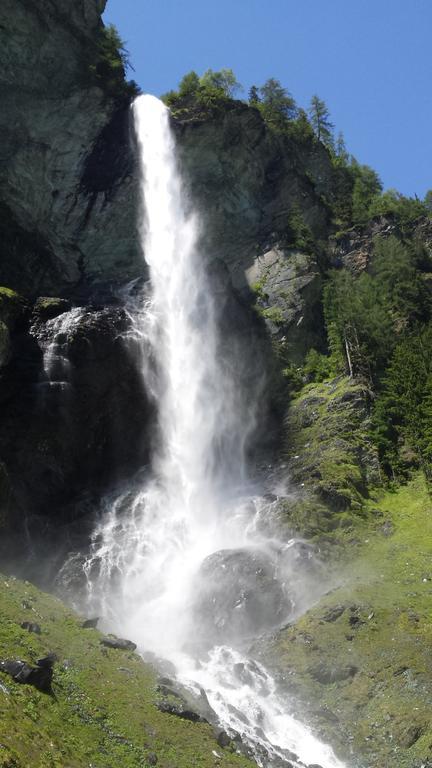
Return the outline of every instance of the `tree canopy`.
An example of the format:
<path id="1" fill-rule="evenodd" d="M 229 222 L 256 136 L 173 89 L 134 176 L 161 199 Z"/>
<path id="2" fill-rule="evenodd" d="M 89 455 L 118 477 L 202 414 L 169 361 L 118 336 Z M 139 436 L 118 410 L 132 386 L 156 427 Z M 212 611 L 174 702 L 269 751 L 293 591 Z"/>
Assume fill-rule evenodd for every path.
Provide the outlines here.
<path id="1" fill-rule="evenodd" d="M 312 127 L 318 140 L 323 142 L 324 145 L 332 149 L 334 146 L 333 132 L 334 126 L 330 119 L 330 115 L 327 107 L 324 101 L 320 99 L 317 95 L 313 95 L 311 99 L 310 106 L 308 111 Z"/>

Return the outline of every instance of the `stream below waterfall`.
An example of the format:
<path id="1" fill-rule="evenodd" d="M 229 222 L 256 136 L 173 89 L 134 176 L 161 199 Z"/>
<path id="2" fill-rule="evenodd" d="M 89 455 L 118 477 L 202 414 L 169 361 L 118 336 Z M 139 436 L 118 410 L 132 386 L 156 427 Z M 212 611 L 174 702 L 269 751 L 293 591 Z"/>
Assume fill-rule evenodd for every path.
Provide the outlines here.
<path id="1" fill-rule="evenodd" d="M 274 502 L 248 478 L 246 455 L 248 441 L 255 428 L 257 402 L 262 382 L 256 380 L 245 395 L 238 385 L 241 360 L 227 360 L 221 352 L 217 310 L 206 271 L 206 264 L 199 251 L 200 223 L 186 196 L 176 158 L 176 148 L 167 108 L 153 96 L 140 96 L 132 105 L 141 173 L 141 209 L 140 232 L 143 256 L 151 274 L 144 290 L 133 285 L 125 302 L 132 319 L 132 333 L 138 342 L 143 378 L 159 414 L 150 474 L 105 501 L 85 565 L 88 610 L 103 616 L 106 628 L 136 642 L 141 653 L 151 653 L 173 665 L 178 682 L 199 694 L 202 689 L 221 726 L 232 736 L 238 733 L 261 766 L 319 766 L 323 768 L 344 768 L 330 747 L 320 742 L 290 711 L 290 705 L 267 670 L 246 652 L 255 638 L 282 625 L 297 612 L 305 586 L 302 580 L 303 561 L 308 559 L 308 548 L 297 541 L 281 541 L 268 533 Z"/>

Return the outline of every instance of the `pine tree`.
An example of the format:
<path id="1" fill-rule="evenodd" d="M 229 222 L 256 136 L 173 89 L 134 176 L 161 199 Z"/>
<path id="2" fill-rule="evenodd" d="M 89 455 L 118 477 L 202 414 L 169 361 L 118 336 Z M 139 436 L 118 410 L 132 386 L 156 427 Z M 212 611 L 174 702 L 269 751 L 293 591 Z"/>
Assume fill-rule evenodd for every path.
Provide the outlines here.
<path id="1" fill-rule="evenodd" d="M 350 156 L 347 150 L 343 134 L 342 132 L 339 132 L 337 138 L 335 142 L 334 151 L 338 164 L 346 167 L 349 163 Z"/>
<path id="2" fill-rule="evenodd" d="M 320 99 L 316 94 L 311 99 L 309 110 L 308 109 L 311 124 L 317 139 L 329 148 L 333 148 L 334 143 L 333 134 L 334 125 L 330 120 L 330 115 L 327 107 L 324 101 Z"/>
<path id="3" fill-rule="evenodd" d="M 279 131 L 286 129 L 287 121 L 296 117 L 297 113 L 297 108 L 294 99 L 278 80 L 271 78 L 263 85 L 259 88 L 259 92 L 261 99 L 259 106 L 261 112 L 266 122 L 273 128 Z"/>
<path id="4" fill-rule="evenodd" d="M 249 90 L 248 98 L 251 105 L 257 105 L 260 100 L 259 92 L 257 86 L 253 85 L 252 85 Z"/>
<path id="5" fill-rule="evenodd" d="M 373 201 L 382 192 L 382 183 L 378 175 L 373 169 L 366 165 L 360 165 L 352 156 L 351 160 L 350 171 L 354 180 L 352 196 L 352 215 L 354 224 L 364 224 L 370 216 L 370 208 Z"/>

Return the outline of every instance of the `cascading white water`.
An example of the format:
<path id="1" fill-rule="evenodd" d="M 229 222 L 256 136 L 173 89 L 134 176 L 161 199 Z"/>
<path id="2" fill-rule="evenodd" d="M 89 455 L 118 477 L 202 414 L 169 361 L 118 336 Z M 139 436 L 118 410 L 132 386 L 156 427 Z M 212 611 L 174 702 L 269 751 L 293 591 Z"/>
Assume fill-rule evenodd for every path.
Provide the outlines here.
<path id="1" fill-rule="evenodd" d="M 45 377 L 44 384 L 66 390 L 70 382 L 71 364 L 67 354 L 68 335 L 81 320 L 85 313 L 83 307 L 76 307 L 48 320 L 35 334 L 43 349 L 43 366 Z"/>
<path id="2" fill-rule="evenodd" d="M 166 107 L 154 97 L 142 95 L 133 106 L 141 167 L 142 189 L 141 237 L 144 257 L 150 269 L 150 293 L 134 314 L 137 334 L 142 340 L 144 360 L 152 357 L 152 384 L 159 412 L 159 439 L 150 479 L 137 488 L 130 488 L 108 503 L 94 535 L 92 550 L 86 563 L 91 607 L 103 611 L 110 628 L 134 639 L 142 651 L 151 651 L 174 662 L 181 682 L 203 687 L 224 728 L 239 731 L 252 748 L 263 747 L 269 755 L 287 756 L 287 750 L 298 755 L 299 765 L 318 763 L 324 768 L 342 767 L 330 748 L 316 740 L 306 728 L 289 715 L 270 675 L 261 666 L 249 661 L 241 649 L 245 636 L 236 639 L 233 627 L 246 627 L 246 635 L 256 617 L 244 613 L 251 599 L 243 579 L 250 579 L 258 591 L 261 578 L 275 594 L 264 598 L 281 616 L 291 603 L 287 596 L 285 553 L 290 547 L 264 539 L 252 522 L 261 504 L 247 499 L 244 451 L 253 423 L 253 409 L 246 410 L 232 376 L 219 352 L 217 317 L 204 262 L 198 251 L 198 224 L 196 215 L 189 209 L 176 161 L 175 144 Z M 224 591 L 232 583 L 223 581 L 230 570 L 242 586 L 234 596 L 232 611 L 227 621 L 223 594 L 220 623 L 207 620 L 219 599 L 211 582 L 221 576 Z M 267 620 L 266 606 L 256 598 L 253 611 L 263 612 L 261 630 Z M 202 592 L 200 581 L 206 573 L 203 563 L 211 570 L 207 591 Z M 203 641 L 207 650 L 197 658 L 199 642 Z M 201 622 L 208 625 L 205 638 L 201 637 Z M 230 637 L 231 648 L 221 638 Z"/>

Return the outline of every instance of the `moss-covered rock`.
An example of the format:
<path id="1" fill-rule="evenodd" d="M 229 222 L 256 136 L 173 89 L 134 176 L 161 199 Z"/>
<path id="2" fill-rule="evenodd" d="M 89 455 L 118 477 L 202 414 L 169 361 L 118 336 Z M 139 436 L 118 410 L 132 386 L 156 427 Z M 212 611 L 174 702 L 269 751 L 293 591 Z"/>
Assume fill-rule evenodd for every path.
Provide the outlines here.
<path id="1" fill-rule="evenodd" d="M 8 287 L 0 286 L 0 320 L 7 326 L 9 330 L 13 330 L 16 324 L 23 316 L 28 309 L 28 305 L 25 299 L 16 292 L 9 288 Z"/>
<path id="2" fill-rule="evenodd" d="M 34 320 L 43 322 L 56 317 L 64 312 L 71 310 L 71 302 L 65 299 L 54 297 L 39 297 L 34 304 L 33 311 Z"/>
<path id="3" fill-rule="evenodd" d="M 298 364 L 303 362 L 306 352 L 312 347 L 319 348 L 323 342 L 322 338 L 323 328 L 321 301 L 322 278 L 315 256 L 293 249 L 275 247 L 256 259 L 253 264 L 245 273 L 249 286 L 256 296 L 255 308 L 259 315 L 264 319 L 270 333 L 276 342 L 284 345 L 285 360 Z"/>
<path id="4" fill-rule="evenodd" d="M 371 485 L 379 484 L 379 467 L 377 454 L 369 435 L 369 391 L 363 382 L 345 377 L 339 377 L 333 380 L 306 385 L 290 405 L 285 422 L 285 453 L 293 480 L 301 487 L 317 496 L 319 500 L 336 512 L 347 510 L 360 511 Z"/>
<path id="5" fill-rule="evenodd" d="M 357 544 L 345 548 L 345 562 L 335 580 L 339 585 L 322 598 L 315 607 L 260 648 L 263 659 L 278 672 L 291 697 L 297 697 L 299 710 L 323 738 L 338 747 L 350 766 L 361 768 L 382 768 L 386 766 L 417 768 L 432 762 L 432 674 L 430 660 L 432 637 L 431 609 L 432 577 L 430 554 L 432 550 L 432 504 L 423 478 L 418 477 L 408 485 L 367 502 L 369 514 L 365 520 L 352 519 Z"/>
<path id="6" fill-rule="evenodd" d="M 134 652 L 106 648 L 100 644 L 101 635 L 94 629 L 82 629 L 82 622 L 56 599 L 41 592 L 27 582 L 0 577 L 0 659 L 21 659 L 34 664 L 39 657 L 53 651 L 59 659 L 54 668 L 52 695 L 40 692 L 30 685 L 19 684 L 4 673 L 0 673 L 0 767 L 19 768 L 30 765 L 40 768 L 80 768 L 91 765 L 107 768 L 142 768 L 156 764 L 161 768 L 214 768 L 215 764 L 225 768 L 245 768 L 252 765 L 248 759 L 235 753 L 230 746 L 224 750 L 217 744 L 212 727 L 202 722 L 193 722 L 162 711 L 156 706 L 158 698 L 157 673 Z M 24 621 L 38 622 L 42 634 L 32 633 L 20 626 Z"/>

